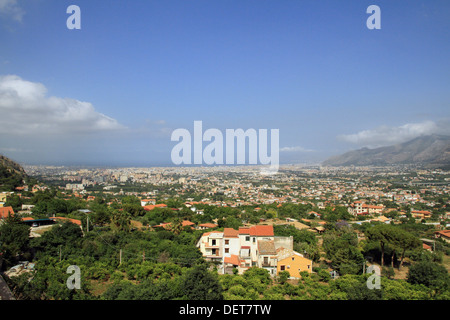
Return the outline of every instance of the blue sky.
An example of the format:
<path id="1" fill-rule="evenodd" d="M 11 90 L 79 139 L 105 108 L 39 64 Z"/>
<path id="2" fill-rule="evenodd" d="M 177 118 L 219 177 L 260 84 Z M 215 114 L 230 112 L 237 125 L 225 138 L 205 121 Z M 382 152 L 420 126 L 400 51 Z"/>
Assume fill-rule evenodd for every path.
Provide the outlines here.
<path id="1" fill-rule="evenodd" d="M 171 132 L 178 127 L 192 130 L 194 120 L 202 120 L 204 128 L 233 129 L 280 129 L 281 163 L 316 162 L 336 154 L 365 146 L 372 147 L 406 141 L 419 135 L 432 133 L 449 134 L 450 105 L 450 5 L 449 1 L 281 0 L 274 1 L 226 0 L 204 1 L 98 0 L 94 1 L 28 0 L 0 0 L 0 114 L 0 153 L 24 163 L 107 165 L 162 165 L 171 163 L 170 152 L 175 143 L 170 140 Z M 381 30 L 368 30 L 366 8 L 373 3 L 381 7 Z M 81 30 L 68 30 L 66 8 L 74 3 L 81 8 Z"/>

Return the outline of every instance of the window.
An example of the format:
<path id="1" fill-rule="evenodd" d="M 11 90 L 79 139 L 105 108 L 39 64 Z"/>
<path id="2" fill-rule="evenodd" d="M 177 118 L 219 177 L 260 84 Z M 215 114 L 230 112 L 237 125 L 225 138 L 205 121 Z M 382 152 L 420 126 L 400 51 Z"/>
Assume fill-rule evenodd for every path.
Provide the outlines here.
<path id="1" fill-rule="evenodd" d="M 250 236 L 246 236 L 245 239 L 245 241 L 250 241 Z"/>
<path id="2" fill-rule="evenodd" d="M 257 242 L 256 241 L 256 237 L 253 237 L 253 243 Z"/>
<path id="3" fill-rule="evenodd" d="M 229 248 L 225 248 L 225 253 L 229 253 Z"/>
<path id="4" fill-rule="evenodd" d="M 214 239 L 212 239 L 212 246 L 215 246 L 216 244 L 216 240 Z"/>
<path id="5" fill-rule="evenodd" d="M 229 245 L 229 240 L 227 238 L 225 241 L 225 245 Z"/>
<path id="6" fill-rule="evenodd" d="M 292 257 L 292 261 L 296 260 L 294 259 L 296 258 Z"/>
<path id="7" fill-rule="evenodd" d="M 281 265 L 280 268 L 281 271 L 284 271 L 285 270 L 285 266 L 283 265 Z"/>

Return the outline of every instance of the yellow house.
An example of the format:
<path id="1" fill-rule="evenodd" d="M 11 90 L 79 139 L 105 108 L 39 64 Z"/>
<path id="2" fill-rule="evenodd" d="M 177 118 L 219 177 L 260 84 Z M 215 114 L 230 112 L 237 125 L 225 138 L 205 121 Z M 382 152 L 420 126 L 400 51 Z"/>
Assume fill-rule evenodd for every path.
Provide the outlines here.
<path id="1" fill-rule="evenodd" d="M 301 254 L 290 249 L 283 248 L 279 248 L 277 251 L 277 274 L 282 271 L 287 271 L 290 273 L 290 277 L 296 278 L 300 278 L 300 272 L 305 271 L 312 274 L 312 260 L 307 259 Z"/>
<path id="2" fill-rule="evenodd" d="M 8 194 L 3 192 L 1 193 L 0 194 L 0 207 L 3 207 L 4 203 L 8 200 L 7 199 Z"/>

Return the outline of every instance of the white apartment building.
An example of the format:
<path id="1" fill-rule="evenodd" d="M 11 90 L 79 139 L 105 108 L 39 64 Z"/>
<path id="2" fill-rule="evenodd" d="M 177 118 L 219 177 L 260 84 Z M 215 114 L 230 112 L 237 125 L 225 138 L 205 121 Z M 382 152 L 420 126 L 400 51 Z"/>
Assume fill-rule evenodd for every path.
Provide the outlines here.
<path id="1" fill-rule="evenodd" d="M 348 212 L 354 216 L 370 214 L 368 215 L 381 215 L 384 208 L 384 206 L 380 205 L 369 205 L 365 203 L 362 201 L 356 201 L 352 203 L 348 209 Z"/>
<path id="2" fill-rule="evenodd" d="M 276 250 L 281 247 L 292 249 L 293 245 L 293 237 L 274 237 L 273 226 L 257 225 L 259 226 L 242 227 L 237 230 L 230 228 L 225 228 L 224 231 L 213 231 L 204 233 L 196 245 L 206 259 L 217 263 L 218 271 L 220 274 L 231 273 L 236 268 L 241 275 L 245 270 L 254 266 L 268 270 L 269 274 L 276 275 L 277 267 L 277 254 Z"/>

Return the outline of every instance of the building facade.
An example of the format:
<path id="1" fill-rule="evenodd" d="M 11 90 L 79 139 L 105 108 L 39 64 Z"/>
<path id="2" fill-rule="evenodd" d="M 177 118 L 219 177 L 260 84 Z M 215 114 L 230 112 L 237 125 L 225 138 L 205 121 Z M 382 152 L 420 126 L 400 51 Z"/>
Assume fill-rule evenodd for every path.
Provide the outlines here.
<path id="1" fill-rule="evenodd" d="M 279 268 L 279 263 L 278 250 L 291 250 L 288 252 L 293 252 L 293 237 L 274 237 L 273 226 L 259 225 L 258 226 L 242 227 L 238 230 L 230 228 L 225 228 L 224 231 L 213 231 L 204 233 L 198 242 L 197 246 L 205 259 L 216 263 L 219 274 L 231 274 L 236 271 L 241 274 L 251 267 L 258 267 L 267 270 L 271 276 L 277 275 Z"/>

